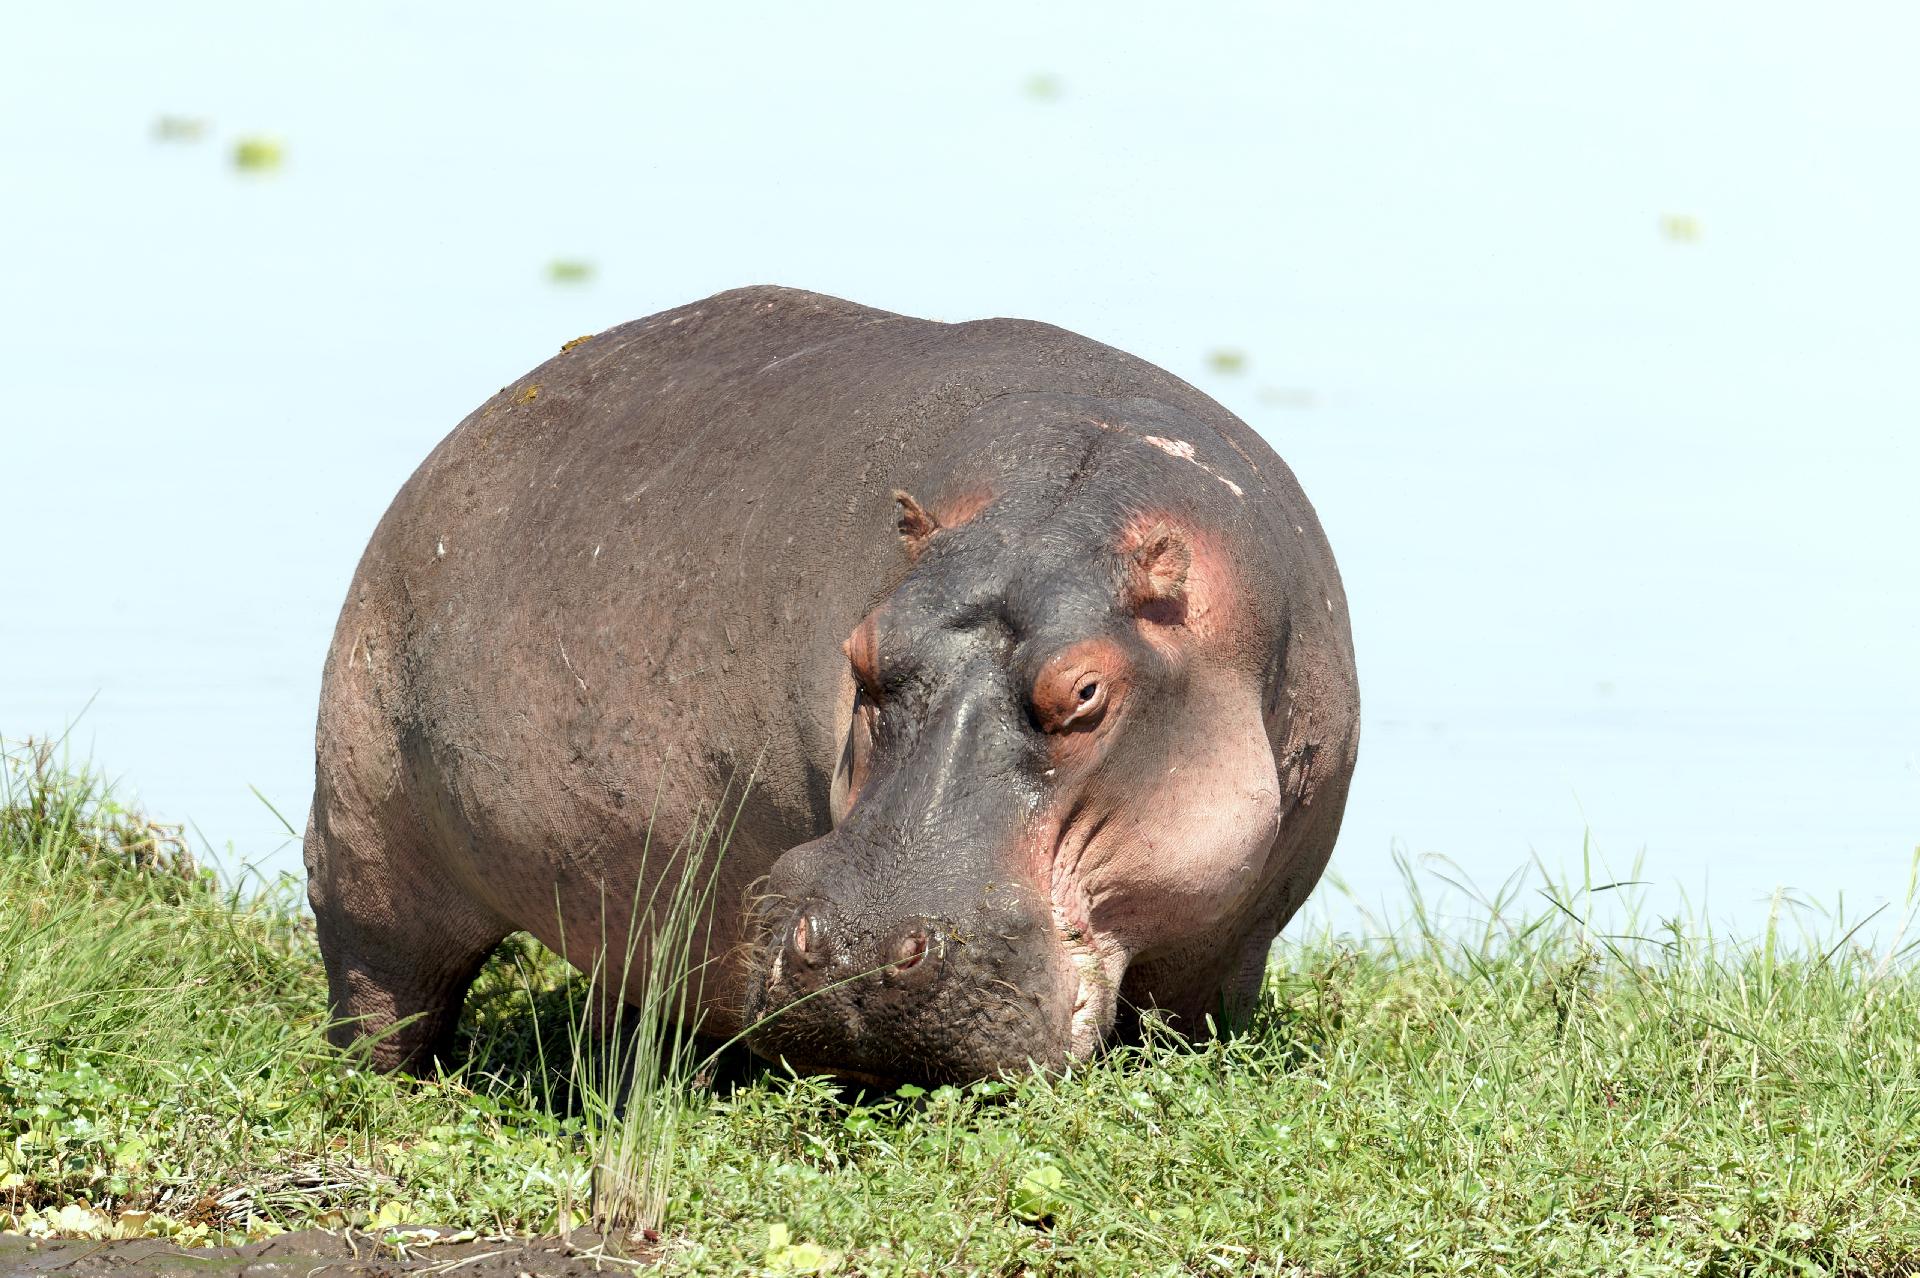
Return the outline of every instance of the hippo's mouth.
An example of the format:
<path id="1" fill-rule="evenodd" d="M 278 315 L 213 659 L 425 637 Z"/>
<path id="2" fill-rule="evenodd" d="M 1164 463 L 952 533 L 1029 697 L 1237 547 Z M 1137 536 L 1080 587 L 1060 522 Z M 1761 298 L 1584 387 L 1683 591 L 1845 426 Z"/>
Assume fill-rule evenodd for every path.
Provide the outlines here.
<path id="1" fill-rule="evenodd" d="M 1103 822 L 1099 820 L 1075 820 L 1076 813 L 1069 813 L 1066 819 L 1037 831 L 1036 846 L 1048 850 L 1042 879 L 1047 885 L 1053 925 L 1072 980 L 1072 998 L 1068 1024 L 1067 1057 L 1077 1061 L 1091 1058 L 1111 1036 L 1117 1017 L 1120 989 L 1131 955 L 1116 937 L 1093 926 L 1090 896 L 1081 874 L 1083 858 Z"/>
<path id="2" fill-rule="evenodd" d="M 1054 926 L 1072 975 L 1073 993 L 1068 1028 L 1067 1055 L 1077 1061 L 1091 1058 L 1108 1039 L 1117 1017 L 1120 985 L 1129 957 L 1112 938 L 1102 936 L 1074 917 L 1079 913 L 1056 900 L 1052 908 Z"/>

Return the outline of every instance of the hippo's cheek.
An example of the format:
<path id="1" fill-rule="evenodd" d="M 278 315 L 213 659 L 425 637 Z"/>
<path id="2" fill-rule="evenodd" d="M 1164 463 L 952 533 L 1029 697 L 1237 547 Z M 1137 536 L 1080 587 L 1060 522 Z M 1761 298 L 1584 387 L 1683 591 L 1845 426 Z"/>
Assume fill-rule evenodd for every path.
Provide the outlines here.
<path id="1" fill-rule="evenodd" d="M 1135 956 L 1193 944 L 1220 932 L 1256 897 L 1276 835 L 1277 790 L 1241 790 L 1215 795 L 1183 812 L 1183 819 L 1117 829 L 1090 851 L 1085 876 L 1088 886 L 1088 919 L 1094 934 L 1109 936 Z"/>
<path id="2" fill-rule="evenodd" d="M 1248 908 L 1266 878 L 1283 808 L 1279 780 L 1255 690 L 1199 682 L 1153 763 L 1124 778 L 1093 784 L 1081 805 L 1083 832 L 1063 831 L 1049 868 L 1054 900 L 1067 928 L 1103 957 L 1122 952 L 1134 960 L 1164 949 L 1189 946 L 1214 936 Z"/>

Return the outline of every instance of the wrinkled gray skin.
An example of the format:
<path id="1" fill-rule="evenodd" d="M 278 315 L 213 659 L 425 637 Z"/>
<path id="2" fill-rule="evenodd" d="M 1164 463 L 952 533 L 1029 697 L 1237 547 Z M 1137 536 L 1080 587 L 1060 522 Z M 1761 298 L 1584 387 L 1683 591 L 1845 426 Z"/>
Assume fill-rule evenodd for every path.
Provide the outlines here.
<path id="1" fill-rule="evenodd" d="M 381 521 L 355 576 L 326 665 L 306 866 L 341 1044 L 374 1034 L 377 1067 L 430 1067 L 481 961 L 504 936 L 522 928 L 590 970 L 606 937 L 621 952 L 636 900 L 662 899 L 686 863 L 666 854 L 717 812 L 732 827 L 696 956 L 706 967 L 701 1030 L 748 1035 L 761 1054 L 861 1080 L 964 1080 L 1086 1057 L 1153 1006 L 1192 1035 L 1244 1015 L 1256 997 L 1269 944 L 1321 874 L 1335 840 L 1357 746 L 1357 696 L 1346 604 L 1329 546 L 1290 471 L 1247 426 L 1193 387 L 1128 355 L 1045 324 L 1008 320 L 935 324 L 797 290 L 740 289 L 601 333 L 552 359 L 471 414 L 424 462 Z"/>

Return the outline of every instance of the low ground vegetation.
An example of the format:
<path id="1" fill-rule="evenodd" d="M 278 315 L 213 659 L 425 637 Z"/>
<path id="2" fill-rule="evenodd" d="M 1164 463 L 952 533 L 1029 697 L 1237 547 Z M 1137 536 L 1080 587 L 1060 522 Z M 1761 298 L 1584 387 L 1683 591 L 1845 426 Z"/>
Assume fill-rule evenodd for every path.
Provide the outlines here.
<path id="1" fill-rule="evenodd" d="M 1589 912 L 1605 893 L 1535 882 L 1478 903 L 1479 925 L 1441 924 L 1415 894 L 1405 924 L 1369 939 L 1317 935 L 1284 946 L 1253 1030 L 1198 1049 L 1152 1041 L 1063 1075 L 872 1096 L 770 1070 L 728 1083 L 729 1058 L 675 1087 L 670 1193 L 644 1249 L 671 1272 L 1890 1275 L 1920 1273 L 1920 984 L 1885 916 L 1871 950 L 1841 931 L 1823 945 L 1705 938 L 1678 924 L 1601 930 Z M 585 985 L 532 942 L 510 942 L 485 971 L 461 1029 L 463 1063 L 436 1082 L 377 1076 L 324 1046 L 324 978 L 293 883 L 233 885 L 197 868 L 173 832 L 121 807 L 93 776 L 59 767 L 47 750 L 12 747 L 0 804 L 0 1231 L 230 1243 L 311 1226 L 361 1228 L 403 1240 L 420 1224 L 491 1234 L 550 1234 L 590 1217 L 606 1151 L 659 1147 L 606 1134 L 659 1109 L 609 1106 L 576 1057 L 604 1049 L 576 1034 Z"/>

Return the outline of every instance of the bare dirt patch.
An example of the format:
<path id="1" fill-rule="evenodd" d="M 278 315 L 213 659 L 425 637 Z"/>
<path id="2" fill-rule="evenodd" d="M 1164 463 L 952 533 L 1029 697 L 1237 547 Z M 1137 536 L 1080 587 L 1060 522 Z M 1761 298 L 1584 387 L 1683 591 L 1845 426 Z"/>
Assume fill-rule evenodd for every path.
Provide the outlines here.
<path id="1" fill-rule="evenodd" d="M 56 1274 L 63 1278 L 146 1278 L 343 1278 L 431 1272 L 469 1278 L 579 1278 L 586 1275 L 627 1272 L 648 1259 L 643 1255 L 620 1256 L 603 1251 L 597 1239 L 577 1233 L 568 1239 L 509 1239 L 393 1244 L 363 1233 L 305 1230 L 238 1247 L 180 1248 L 164 1240 L 37 1240 L 0 1234 L 0 1278 L 23 1278 L 38 1274 Z"/>

